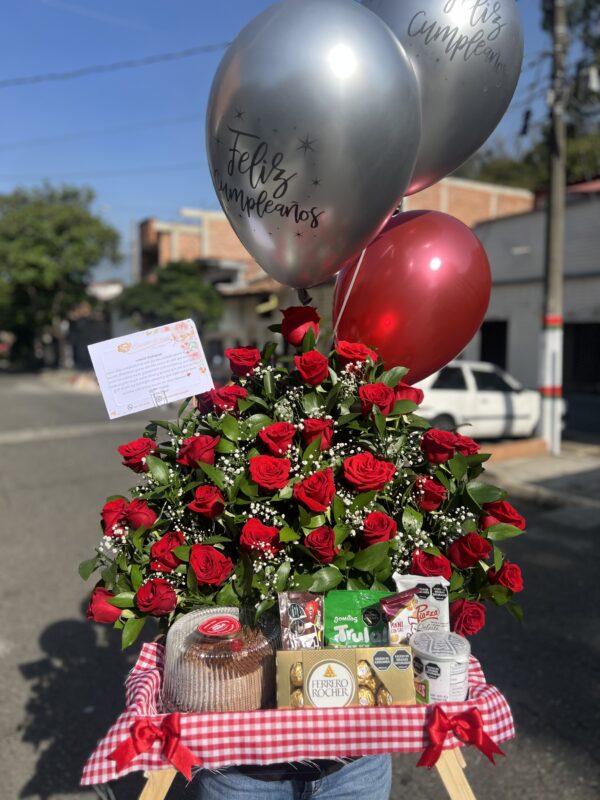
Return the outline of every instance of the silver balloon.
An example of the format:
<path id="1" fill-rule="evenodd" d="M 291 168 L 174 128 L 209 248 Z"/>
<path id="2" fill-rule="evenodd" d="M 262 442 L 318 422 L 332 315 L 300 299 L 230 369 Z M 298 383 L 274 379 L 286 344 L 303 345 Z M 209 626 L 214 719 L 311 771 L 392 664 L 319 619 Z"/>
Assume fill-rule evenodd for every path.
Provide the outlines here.
<path id="1" fill-rule="evenodd" d="M 207 149 L 213 182 L 224 211 L 243 244 L 268 274 L 286 285 L 305 288 L 322 282 L 337 272 L 343 262 L 368 244 L 390 217 L 412 174 L 420 136 L 420 111 L 417 82 L 412 67 L 396 38 L 381 20 L 353 0 L 284 0 L 259 15 L 241 32 L 225 54 L 213 82 L 207 113 Z"/>
<path id="2" fill-rule="evenodd" d="M 482 145 L 496 127 L 511 101 L 520 73 L 523 55 L 523 32 L 515 0 L 362 0 L 363 5 L 381 17 L 397 36 L 411 60 L 419 81 L 422 107 L 422 136 L 417 161 L 407 194 L 412 194 L 436 182 L 457 168 Z"/>

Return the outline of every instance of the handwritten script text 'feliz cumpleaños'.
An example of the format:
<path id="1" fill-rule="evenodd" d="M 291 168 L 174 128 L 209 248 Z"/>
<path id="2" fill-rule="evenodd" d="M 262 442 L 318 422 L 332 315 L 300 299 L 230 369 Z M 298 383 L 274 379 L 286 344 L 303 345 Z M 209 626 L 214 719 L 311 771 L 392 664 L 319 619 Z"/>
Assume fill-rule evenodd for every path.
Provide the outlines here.
<path id="1" fill-rule="evenodd" d="M 505 72 L 506 66 L 502 60 L 500 50 L 490 43 L 496 42 L 506 24 L 502 16 L 502 4 L 500 0 L 447 0 L 440 10 L 446 14 L 452 14 L 459 4 L 467 11 L 466 22 L 474 31 L 467 33 L 461 33 L 461 25 L 445 22 L 429 17 L 426 10 L 417 11 L 409 22 L 407 33 L 412 37 L 422 37 L 426 46 L 440 41 L 445 47 L 445 51 L 452 60 L 460 53 L 466 62 L 475 57 L 482 57 L 489 62 L 496 74 Z M 481 26 L 486 26 L 490 29 L 487 35 Z"/>
<path id="2" fill-rule="evenodd" d="M 217 188 L 228 203 L 236 203 L 241 212 L 250 218 L 252 213 L 262 219 L 265 215 L 277 214 L 283 218 L 293 218 L 297 224 L 310 222 L 310 228 L 317 228 L 323 211 L 319 212 L 317 207 L 303 208 L 298 201 L 285 202 L 284 199 L 297 172 L 291 173 L 283 166 L 284 155 L 281 151 L 273 152 L 268 143 L 255 134 L 227 126 L 234 138 L 228 150 L 230 156 L 226 166 L 229 179 L 244 176 L 251 188 L 259 193 L 255 195 L 229 182 L 216 168 L 214 175 Z M 265 188 L 269 182 L 270 191 Z"/>

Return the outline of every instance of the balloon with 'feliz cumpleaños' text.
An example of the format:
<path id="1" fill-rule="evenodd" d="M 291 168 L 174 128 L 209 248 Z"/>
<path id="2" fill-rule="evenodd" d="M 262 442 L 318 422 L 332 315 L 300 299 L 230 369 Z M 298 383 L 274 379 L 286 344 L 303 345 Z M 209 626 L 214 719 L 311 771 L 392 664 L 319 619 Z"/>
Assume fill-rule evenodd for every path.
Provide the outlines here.
<path id="1" fill-rule="evenodd" d="M 407 186 L 414 167 L 420 136 L 420 104 L 415 73 L 400 43 L 380 18 L 352 0 L 285 0 L 269 8 L 246 26 L 227 50 L 215 76 L 209 100 L 206 131 L 208 156 L 213 182 L 221 204 L 238 237 L 260 266 L 276 280 L 295 288 L 317 285 L 335 274 L 345 260 L 366 246 L 388 220 Z"/>

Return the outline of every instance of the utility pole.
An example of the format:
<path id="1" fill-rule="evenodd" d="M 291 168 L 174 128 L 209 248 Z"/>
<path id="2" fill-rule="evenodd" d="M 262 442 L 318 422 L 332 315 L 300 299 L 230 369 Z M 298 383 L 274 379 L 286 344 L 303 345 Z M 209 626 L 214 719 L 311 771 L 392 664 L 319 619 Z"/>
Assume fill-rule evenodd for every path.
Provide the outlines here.
<path id="1" fill-rule="evenodd" d="M 553 455 L 559 455 L 561 450 L 562 408 L 563 334 L 563 283 L 565 236 L 566 150 L 565 106 L 566 102 L 566 59 L 568 44 L 568 32 L 566 0 L 551 0 L 553 49 L 552 86 L 550 97 L 550 138 L 549 186 L 547 211 L 543 326 L 541 347 L 540 390 L 542 398 L 541 433 Z"/>

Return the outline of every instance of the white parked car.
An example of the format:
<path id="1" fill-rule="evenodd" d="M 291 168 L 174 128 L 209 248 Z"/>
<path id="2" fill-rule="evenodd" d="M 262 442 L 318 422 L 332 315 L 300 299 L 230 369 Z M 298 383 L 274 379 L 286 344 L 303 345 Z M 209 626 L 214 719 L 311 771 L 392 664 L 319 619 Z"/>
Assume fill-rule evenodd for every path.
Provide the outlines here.
<path id="1" fill-rule="evenodd" d="M 425 397 L 418 413 L 429 421 L 436 427 L 448 430 L 459 428 L 461 434 L 474 438 L 498 438 L 531 436 L 535 434 L 541 411 L 541 397 L 538 391 L 524 389 L 515 379 L 492 363 L 457 360 L 415 385 L 424 391 Z M 563 400 L 563 419 L 566 407 Z"/>

